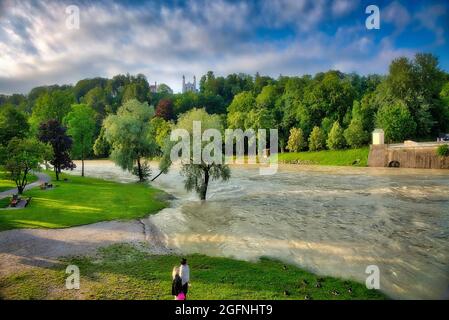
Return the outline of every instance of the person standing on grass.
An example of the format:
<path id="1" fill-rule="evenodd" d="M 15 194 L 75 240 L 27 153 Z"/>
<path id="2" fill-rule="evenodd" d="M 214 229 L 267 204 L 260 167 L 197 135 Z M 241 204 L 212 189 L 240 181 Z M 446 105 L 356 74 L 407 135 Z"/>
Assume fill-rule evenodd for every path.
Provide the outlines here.
<path id="1" fill-rule="evenodd" d="M 186 298 L 187 296 L 188 289 L 190 278 L 190 272 L 189 267 L 185 258 L 184 257 L 181 261 L 180 271 L 180 275 L 182 282 L 182 290 L 185 296 Z"/>
<path id="2" fill-rule="evenodd" d="M 172 287 L 172 294 L 175 298 L 175 300 L 184 300 L 185 298 L 185 296 L 182 290 L 182 280 L 179 273 L 180 273 L 180 268 L 175 266 L 173 269 L 172 274 L 172 280 L 173 278 Z"/>

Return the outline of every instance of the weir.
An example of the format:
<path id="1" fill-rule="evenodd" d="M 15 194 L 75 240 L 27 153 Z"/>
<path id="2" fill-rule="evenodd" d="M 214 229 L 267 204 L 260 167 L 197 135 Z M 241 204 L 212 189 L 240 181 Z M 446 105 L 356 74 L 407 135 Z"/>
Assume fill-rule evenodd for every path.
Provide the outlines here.
<path id="1" fill-rule="evenodd" d="M 368 160 L 368 166 L 373 167 L 397 167 L 410 168 L 433 169 L 449 169 L 449 157 L 442 157 L 437 155 L 437 148 L 443 144 L 449 144 L 448 142 L 422 142 L 406 141 L 401 144 L 384 144 L 383 131 L 380 129 L 376 129 L 373 133 L 373 144 L 371 145 Z"/>

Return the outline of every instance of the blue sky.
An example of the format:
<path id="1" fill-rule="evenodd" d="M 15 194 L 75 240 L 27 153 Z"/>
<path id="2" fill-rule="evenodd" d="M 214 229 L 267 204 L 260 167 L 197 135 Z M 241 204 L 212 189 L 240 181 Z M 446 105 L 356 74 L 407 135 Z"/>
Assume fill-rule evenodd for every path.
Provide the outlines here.
<path id="1" fill-rule="evenodd" d="M 178 92 L 181 87 L 181 78 L 184 73 L 189 81 L 194 75 L 199 77 L 210 69 L 220 76 L 236 72 L 268 74 L 272 76 L 312 74 L 330 69 L 363 74 L 387 72 L 390 61 L 399 56 L 411 57 L 417 52 L 432 52 L 439 57 L 442 68 L 449 72 L 449 0 L 438 1 L 288 0 L 233 1 L 229 0 L 153 1 L 36 1 L 0 0 L 0 93 L 27 92 L 34 86 L 53 84 L 73 83 L 82 78 L 99 76 L 110 77 L 119 73 L 144 73 L 150 82 L 166 83 Z M 366 15 L 365 8 L 372 3 L 380 8 L 380 30 L 367 30 L 365 26 Z M 80 11 L 80 29 L 66 28 L 66 6 L 76 4 Z"/>

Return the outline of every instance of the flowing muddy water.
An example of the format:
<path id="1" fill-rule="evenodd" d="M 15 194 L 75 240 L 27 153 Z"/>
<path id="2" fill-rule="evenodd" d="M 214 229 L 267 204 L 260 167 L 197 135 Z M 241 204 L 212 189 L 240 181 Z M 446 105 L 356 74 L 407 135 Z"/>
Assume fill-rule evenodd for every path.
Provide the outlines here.
<path id="1" fill-rule="evenodd" d="M 186 253 L 199 253 L 250 260 L 255 260 L 262 256 L 268 256 L 292 263 L 318 274 L 354 279 L 363 283 L 366 279 L 365 269 L 369 265 L 377 265 L 380 270 L 380 289 L 394 298 L 447 298 L 449 285 L 449 172 L 440 170 L 325 167 L 282 165 L 276 175 L 260 177 L 258 169 L 247 167 L 233 167 L 230 181 L 223 183 L 213 182 L 210 186 L 207 203 L 198 202 L 195 194 L 184 191 L 182 179 L 176 167 L 152 184 L 176 196 L 170 207 L 149 218 L 152 223 L 159 228 L 168 247 Z M 92 161 L 86 163 L 86 175 L 126 182 L 135 181 L 134 177 L 118 168 L 108 161 Z"/>

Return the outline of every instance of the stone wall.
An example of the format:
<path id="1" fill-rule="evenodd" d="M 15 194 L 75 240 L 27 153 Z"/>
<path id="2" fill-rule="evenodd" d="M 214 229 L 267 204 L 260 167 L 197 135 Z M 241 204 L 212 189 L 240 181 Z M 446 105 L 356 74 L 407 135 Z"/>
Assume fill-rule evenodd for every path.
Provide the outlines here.
<path id="1" fill-rule="evenodd" d="M 449 157 L 439 157 L 436 153 L 438 145 L 436 144 L 432 146 L 417 146 L 411 147 L 392 145 L 371 145 L 368 161 L 368 166 L 373 167 L 382 167 L 397 166 L 407 168 L 447 169 L 449 169 Z"/>

